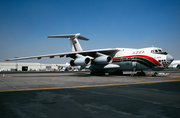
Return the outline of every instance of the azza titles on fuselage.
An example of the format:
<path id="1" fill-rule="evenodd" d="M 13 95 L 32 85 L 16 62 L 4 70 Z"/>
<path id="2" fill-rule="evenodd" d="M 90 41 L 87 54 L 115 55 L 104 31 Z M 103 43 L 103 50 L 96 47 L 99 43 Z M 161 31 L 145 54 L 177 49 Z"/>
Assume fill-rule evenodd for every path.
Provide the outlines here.
<path id="1" fill-rule="evenodd" d="M 71 66 L 76 66 L 80 69 L 81 68 L 85 68 L 90 70 L 91 71 L 91 75 L 104 75 L 105 73 L 109 73 L 110 75 L 119 74 L 117 75 L 123 74 L 123 71 L 139 71 L 143 74 L 144 74 L 143 70 L 147 70 L 160 71 L 164 69 L 170 65 L 173 60 L 174 60 L 172 56 L 160 48 L 155 47 L 143 48 L 139 49 L 125 48 L 114 48 L 102 49 L 83 51 L 83 50 L 78 40 L 78 39 L 87 41 L 90 40 L 82 36 L 81 37 L 79 32 L 78 34 L 58 35 L 48 36 L 48 38 L 68 38 L 70 42 L 71 46 L 72 52 L 61 53 L 53 54 L 42 55 L 26 57 L 19 58 L 7 59 L 6 61 L 20 60 L 37 58 L 38 59 L 42 59 L 40 58 L 47 57 L 54 58 L 55 56 L 64 57 L 64 56 L 72 58 L 70 62 Z"/>

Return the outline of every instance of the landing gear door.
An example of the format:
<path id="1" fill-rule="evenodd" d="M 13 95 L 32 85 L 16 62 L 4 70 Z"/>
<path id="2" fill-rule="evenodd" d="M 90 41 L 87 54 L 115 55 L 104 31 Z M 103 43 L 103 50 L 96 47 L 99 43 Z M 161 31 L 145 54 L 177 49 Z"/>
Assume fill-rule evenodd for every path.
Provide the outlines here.
<path id="1" fill-rule="evenodd" d="M 132 62 L 132 67 L 135 68 L 137 67 L 137 62 Z"/>
<path id="2" fill-rule="evenodd" d="M 132 67 L 133 71 L 135 71 L 137 67 L 136 57 L 134 57 L 134 60 L 132 62 Z"/>

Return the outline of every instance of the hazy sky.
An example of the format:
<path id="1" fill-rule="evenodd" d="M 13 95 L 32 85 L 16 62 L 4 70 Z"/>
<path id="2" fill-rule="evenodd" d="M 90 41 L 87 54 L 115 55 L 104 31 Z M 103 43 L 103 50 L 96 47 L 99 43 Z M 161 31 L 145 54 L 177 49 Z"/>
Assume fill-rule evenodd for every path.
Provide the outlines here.
<path id="1" fill-rule="evenodd" d="M 6 59 L 17 57 L 23 57 L 66 52 L 70 52 L 71 48 L 68 39 L 47 38 L 48 35 L 72 34 L 81 33 L 81 35 L 90 39 L 89 41 L 80 41 L 83 50 L 110 48 L 122 47 L 125 48 L 142 48 L 154 46 L 162 48 L 169 53 L 176 59 L 180 59 L 180 0 L 0 0 L 0 62 L 2 62 Z M 70 59 L 55 57 L 54 59 L 44 58 L 40 60 L 34 59 L 26 60 L 25 62 L 54 63 L 62 63 L 69 62 Z M 25 61 L 17 61 L 21 63 Z"/>

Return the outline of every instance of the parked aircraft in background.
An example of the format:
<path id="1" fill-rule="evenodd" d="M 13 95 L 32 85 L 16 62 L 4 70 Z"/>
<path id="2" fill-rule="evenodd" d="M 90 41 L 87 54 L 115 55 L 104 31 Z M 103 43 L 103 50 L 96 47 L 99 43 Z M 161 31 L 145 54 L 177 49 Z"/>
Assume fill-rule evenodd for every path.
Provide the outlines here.
<path id="1" fill-rule="evenodd" d="M 67 63 L 65 65 L 67 66 L 62 66 L 60 69 L 60 71 L 79 71 L 81 69 L 79 68 L 74 66 L 72 67 L 69 63 L 65 62 Z"/>
<path id="2" fill-rule="evenodd" d="M 48 57 L 53 58 L 56 56 L 64 57 L 65 56 L 74 59 L 70 61 L 70 65 L 73 66 L 77 66 L 83 68 L 89 69 L 91 71 L 91 75 L 105 75 L 103 74 L 108 73 L 111 75 L 118 75 L 123 74 L 123 71 L 132 71 L 137 72 L 141 75 L 145 75 L 144 71 L 142 70 L 149 70 L 158 71 L 163 70 L 163 69 L 168 67 L 174 59 L 171 55 L 164 51 L 160 48 L 155 47 L 143 48 L 139 49 L 125 48 L 115 48 L 101 49 L 93 50 L 83 51 L 81 46 L 78 40 L 79 39 L 88 41 L 89 39 L 86 38 L 82 36 L 81 37 L 79 32 L 78 34 L 60 35 L 48 36 L 48 38 L 69 38 L 70 43 L 72 48 L 72 52 L 61 53 L 53 54 L 42 55 L 18 58 L 8 59 L 6 61 L 22 60 L 27 59 L 31 59 L 35 58 L 40 59 L 44 57 Z"/>
<path id="3" fill-rule="evenodd" d="M 180 69 L 180 60 L 175 60 L 167 67 L 170 68 L 176 68 Z"/>

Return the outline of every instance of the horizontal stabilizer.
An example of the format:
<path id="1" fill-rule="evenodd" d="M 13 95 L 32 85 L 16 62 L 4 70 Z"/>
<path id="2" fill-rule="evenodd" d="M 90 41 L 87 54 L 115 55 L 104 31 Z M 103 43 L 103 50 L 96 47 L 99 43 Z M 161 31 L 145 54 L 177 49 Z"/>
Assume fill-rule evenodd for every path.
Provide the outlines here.
<path id="1" fill-rule="evenodd" d="M 54 35 L 46 37 L 48 38 L 71 38 L 69 39 L 74 38 L 75 38 L 88 41 L 89 39 L 79 35 L 81 34 L 79 33 L 75 34 L 71 34 L 65 35 Z"/>

